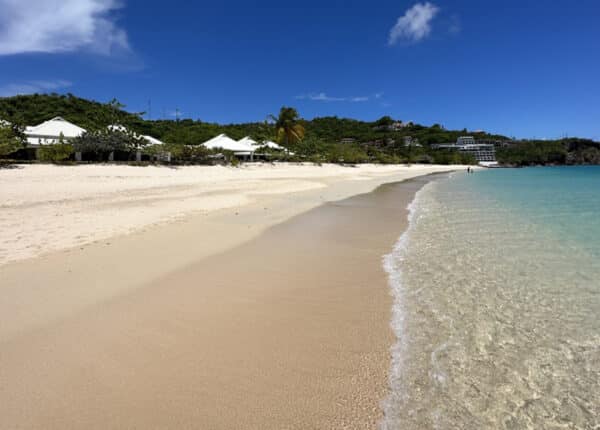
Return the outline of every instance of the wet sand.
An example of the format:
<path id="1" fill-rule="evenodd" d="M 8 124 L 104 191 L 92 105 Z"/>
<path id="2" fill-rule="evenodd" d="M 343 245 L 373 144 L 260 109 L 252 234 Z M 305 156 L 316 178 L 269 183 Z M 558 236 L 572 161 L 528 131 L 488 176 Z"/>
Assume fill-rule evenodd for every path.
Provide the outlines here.
<path id="1" fill-rule="evenodd" d="M 201 259 L 183 269 L 76 311 L 21 330 L 13 327 L 0 338 L 0 428 L 88 429 L 125 428 L 280 429 L 375 428 L 381 415 L 380 402 L 386 395 L 389 349 L 394 339 L 390 328 L 391 298 L 381 260 L 406 227 L 406 206 L 428 178 L 418 178 L 398 184 L 383 185 L 374 192 L 326 204 L 273 227 L 243 245 Z M 43 311 L 20 302 L 22 313 Z M 49 276 L 38 288 L 51 287 L 56 280 Z M 114 277 L 120 273 L 116 265 Z"/>

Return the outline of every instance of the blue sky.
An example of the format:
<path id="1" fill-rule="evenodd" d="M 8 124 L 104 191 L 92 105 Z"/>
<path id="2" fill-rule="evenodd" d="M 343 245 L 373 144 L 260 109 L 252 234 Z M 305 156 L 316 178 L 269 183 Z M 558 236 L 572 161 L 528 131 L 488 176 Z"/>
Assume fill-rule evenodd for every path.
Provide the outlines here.
<path id="1" fill-rule="evenodd" d="M 56 91 L 104 101 L 117 97 L 131 111 L 145 111 L 151 99 L 152 118 L 172 118 L 177 108 L 183 117 L 225 123 L 261 120 L 284 105 L 296 106 L 303 117 L 331 115 L 369 120 L 388 114 L 395 118 L 427 124 L 439 123 L 449 128 L 481 129 L 519 137 L 556 138 L 564 135 L 600 138 L 600 2 L 596 0 L 518 0 L 492 1 L 480 0 L 388 1 L 303 1 L 299 2 L 253 1 L 192 2 L 184 0 L 0 0 L 0 95 Z"/>

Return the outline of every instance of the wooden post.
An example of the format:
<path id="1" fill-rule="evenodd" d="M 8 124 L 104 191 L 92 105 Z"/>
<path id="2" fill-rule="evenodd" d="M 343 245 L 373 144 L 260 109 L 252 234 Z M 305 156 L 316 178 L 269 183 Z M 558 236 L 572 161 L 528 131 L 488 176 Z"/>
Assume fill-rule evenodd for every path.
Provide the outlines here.
<path id="1" fill-rule="evenodd" d="M 114 151 L 112 151 L 109 153 L 108 160 L 110 162 L 114 161 Z"/>
<path id="2" fill-rule="evenodd" d="M 142 155 L 141 151 L 136 151 L 136 162 L 141 162 L 142 158 Z"/>
<path id="3" fill-rule="evenodd" d="M 77 162 L 81 162 L 82 160 L 82 152 L 75 152 L 75 161 Z"/>

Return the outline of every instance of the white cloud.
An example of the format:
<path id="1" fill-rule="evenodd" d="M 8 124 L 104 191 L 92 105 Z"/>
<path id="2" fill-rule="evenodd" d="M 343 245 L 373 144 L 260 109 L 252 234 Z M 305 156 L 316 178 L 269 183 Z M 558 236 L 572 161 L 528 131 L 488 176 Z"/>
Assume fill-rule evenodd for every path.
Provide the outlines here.
<path id="1" fill-rule="evenodd" d="M 393 45 L 402 40 L 409 42 L 418 42 L 430 34 L 431 30 L 431 22 L 439 11 L 437 6 L 429 2 L 416 4 L 406 11 L 404 15 L 400 17 L 394 27 L 390 30 L 389 39 L 389 44 Z"/>
<path id="2" fill-rule="evenodd" d="M 341 97 L 336 97 L 330 96 L 323 92 L 317 93 L 312 93 L 300 95 L 295 97 L 298 100 L 322 101 L 325 102 L 366 102 L 372 99 L 378 99 L 382 97 L 384 93 L 377 93 L 370 96 L 363 96 Z"/>
<path id="3" fill-rule="evenodd" d="M 0 0 L 0 55 L 10 55 L 26 53 L 51 53 L 70 52 L 84 49 L 99 54 L 106 55 L 130 50 L 126 32 L 115 24 L 114 12 L 123 6 L 119 0 Z"/>
<path id="4" fill-rule="evenodd" d="M 8 84 L 0 87 L 0 97 L 7 97 L 17 95 L 51 92 L 70 87 L 73 84 L 69 81 L 63 80 L 38 80 L 34 81 L 28 81 Z"/>
<path id="5" fill-rule="evenodd" d="M 326 93 L 322 92 L 318 93 L 312 93 L 296 96 L 296 99 L 300 100 L 323 101 L 328 102 L 339 101 L 343 101 L 347 100 L 345 98 L 328 96 Z"/>

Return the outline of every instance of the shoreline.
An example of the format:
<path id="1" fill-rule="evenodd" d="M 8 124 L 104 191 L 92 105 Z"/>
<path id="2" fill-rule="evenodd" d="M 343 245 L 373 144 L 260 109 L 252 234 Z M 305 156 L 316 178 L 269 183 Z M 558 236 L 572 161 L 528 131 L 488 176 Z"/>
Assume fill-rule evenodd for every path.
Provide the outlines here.
<path id="1" fill-rule="evenodd" d="M 204 420 L 208 428 L 230 428 L 243 421 L 250 428 L 281 428 L 282 423 L 297 428 L 334 424 L 351 428 L 375 427 L 381 415 L 379 405 L 385 394 L 393 334 L 390 327 L 391 295 L 381 260 L 406 226 L 406 207 L 416 191 L 406 191 L 412 184 L 431 180 L 423 176 L 370 191 L 381 179 L 360 182 L 368 194 L 358 193 L 354 183 L 331 184 L 328 189 L 331 202 L 322 204 L 313 191 L 266 198 L 233 212 L 229 209 L 172 223 L 84 247 L 0 267 L 4 280 L 3 315 L 11 315 L 0 330 L 4 387 L 0 392 L 6 420 L 31 427 L 99 426 L 106 423 L 154 426 L 179 426 Z M 25 412 L 30 393 L 43 400 L 43 410 Z M 65 394 L 65 401 L 51 399 L 56 391 Z M 313 250 L 315 240 L 320 242 L 326 253 Z M 189 251 L 189 261 L 182 265 L 181 252 Z M 191 234 L 206 240 L 198 248 Z M 394 188 L 404 196 L 402 201 L 392 197 Z M 308 344 L 317 350 L 304 357 Z M 240 383 L 250 398 L 240 396 Z M 39 422 L 40 417 L 53 417 L 54 421 Z M 335 196 L 353 195 L 345 200 L 335 200 Z M 265 218 L 265 203 L 273 211 Z M 376 287 L 366 288 L 377 278 Z M 167 258 L 154 268 L 153 262 Z M 289 209 L 292 198 L 297 206 Z"/>
<path id="2" fill-rule="evenodd" d="M 388 287 L 392 298 L 390 328 L 394 335 L 394 341 L 390 347 L 389 371 L 387 376 L 388 384 L 387 394 L 380 402 L 382 413 L 379 426 L 383 429 L 393 428 L 394 422 L 389 420 L 394 410 L 397 393 L 405 388 L 397 385 L 404 369 L 407 342 L 405 339 L 407 335 L 405 319 L 406 315 L 406 310 L 403 298 L 403 277 L 402 264 L 407 253 L 411 234 L 416 226 L 415 216 L 420 208 L 421 197 L 426 187 L 431 186 L 432 179 L 416 191 L 406 210 L 406 226 L 402 233 L 387 254 L 383 256 L 382 265 L 387 276 Z M 456 172 L 446 173 L 446 179 L 452 176 Z M 431 177 L 439 175 L 427 175 Z"/>

